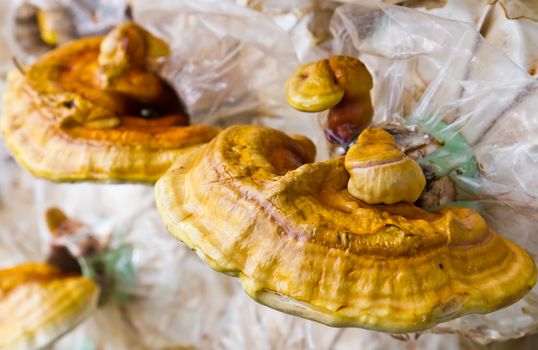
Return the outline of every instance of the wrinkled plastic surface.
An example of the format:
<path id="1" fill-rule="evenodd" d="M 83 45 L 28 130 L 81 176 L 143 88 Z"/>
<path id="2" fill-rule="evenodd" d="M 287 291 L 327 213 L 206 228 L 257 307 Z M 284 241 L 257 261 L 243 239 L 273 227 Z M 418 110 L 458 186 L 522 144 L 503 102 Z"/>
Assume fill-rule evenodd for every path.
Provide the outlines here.
<path id="1" fill-rule="evenodd" d="M 531 0 L 501 0 L 497 1 L 485 0 L 475 0 L 413 1 L 383 0 L 384 2 L 401 3 L 431 14 L 469 23 L 486 38 L 488 42 L 500 50 L 512 60 L 525 69 L 533 76 L 538 76 L 538 21 L 537 11 L 538 2 Z"/>
<path id="2" fill-rule="evenodd" d="M 298 65 L 294 43 L 289 34 L 266 14 L 228 2 L 161 1 L 139 1 L 133 8 L 134 19 L 167 41 L 172 49 L 172 55 L 163 67 L 162 75 L 170 81 L 184 102 L 193 123 L 203 123 L 224 126 L 233 124 L 258 123 L 286 130 L 291 133 L 303 133 L 320 143 L 324 142 L 323 133 L 312 120 L 311 116 L 293 110 L 286 105 L 283 87 L 288 76 Z"/>

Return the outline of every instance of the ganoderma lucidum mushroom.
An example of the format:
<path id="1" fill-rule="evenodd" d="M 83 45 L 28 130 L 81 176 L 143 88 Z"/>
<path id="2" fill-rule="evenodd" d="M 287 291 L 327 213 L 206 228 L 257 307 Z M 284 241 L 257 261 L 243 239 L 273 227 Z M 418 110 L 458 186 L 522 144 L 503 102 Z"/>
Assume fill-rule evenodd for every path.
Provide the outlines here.
<path id="1" fill-rule="evenodd" d="M 329 109 L 325 133 L 328 140 L 333 143 L 347 147 L 371 122 L 373 115 L 373 109 L 370 94 L 373 84 L 372 77 L 363 63 L 358 60 L 348 56 L 331 56 L 330 58 L 306 64 L 300 67 L 291 75 L 286 84 L 286 94 L 289 104 L 296 109 L 307 112 L 318 112 Z"/>
<path id="2" fill-rule="evenodd" d="M 97 308 L 98 300 L 102 290 L 96 282 L 82 275 L 81 269 L 76 257 L 71 254 L 67 247 L 61 244 L 53 244 L 50 254 L 46 262 L 28 262 L 5 269 L 0 269 L 0 349 L 30 349 L 43 348 L 74 327 L 84 320 Z M 80 224 L 67 218 L 60 210 L 54 208 L 47 212 L 46 217 L 48 225 L 54 237 L 61 236 L 80 228 Z"/>
<path id="3" fill-rule="evenodd" d="M 490 312 L 515 302 L 532 288 L 536 280 L 536 266 L 528 253 L 494 231 L 477 212 L 467 208 L 449 207 L 433 212 L 426 211 L 411 204 L 417 194 L 408 195 L 406 187 L 394 186 L 391 194 L 381 191 L 379 195 L 366 198 L 370 203 L 355 197 L 353 188 L 360 188 L 365 173 L 356 169 L 365 167 L 384 168 L 387 164 L 374 158 L 375 153 L 384 161 L 385 154 L 375 152 L 365 159 L 360 150 L 351 150 L 347 156 L 322 162 L 314 162 L 315 147 L 308 139 L 260 126 L 235 126 L 226 129 L 184 162 L 174 165 L 155 185 L 157 207 L 168 230 L 200 255 L 215 270 L 239 277 L 245 291 L 257 301 L 279 310 L 334 326 L 354 326 L 395 333 L 418 331 L 465 314 Z M 407 176 L 406 183 L 421 182 L 416 187 L 424 186 L 424 180 L 407 164 L 397 161 L 395 166 L 379 173 L 380 177 Z M 361 147 L 373 142 L 369 136 L 378 134 L 385 146 L 392 143 L 390 135 L 379 129 L 366 129 Z M 392 204 L 382 204 L 396 198 L 402 200 Z"/>
<path id="4" fill-rule="evenodd" d="M 115 28 L 105 37 L 93 37 L 73 41 L 47 54 L 31 66 L 11 71 L 4 94 L 4 111 L 1 120 L 1 126 L 7 145 L 17 160 L 36 176 L 56 181 L 79 181 L 83 180 L 153 182 L 171 165 L 174 160 L 214 137 L 218 132 L 217 128 L 200 125 L 188 126 L 189 119 L 182 111 L 181 103 L 173 90 L 155 71 L 159 63 L 168 55 L 169 49 L 165 43 L 134 23 L 125 23 Z"/>
<path id="5" fill-rule="evenodd" d="M 66 274 L 53 265 L 45 263 L 25 263 L 11 268 L 0 270 L 0 349 L 35 349 L 44 347 L 85 319 L 96 307 L 100 288 L 92 280 L 78 275 Z"/>
<path id="6" fill-rule="evenodd" d="M 49 253 L 45 262 L 29 262 L 0 270 L 0 349 L 31 349 L 44 348 L 75 327 L 91 315 L 98 307 L 111 301 L 121 305 L 129 299 L 134 278 L 132 274 L 131 249 L 125 245 L 112 244 L 107 240 L 99 239 L 89 231 L 87 226 L 66 216 L 60 209 L 50 208 L 46 213 L 46 219 L 51 235 L 51 244 Z"/>
<path id="7" fill-rule="evenodd" d="M 350 175 L 350 180 L 348 184 L 348 190 L 351 195 L 369 204 L 392 204 L 400 202 L 414 203 L 425 189 L 426 179 L 418 163 L 397 148 L 394 137 L 382 129 L 378 128 L 368 128 L 362 132 L 357 141 L 348 151 L 345 159 L 345 166 Z"/>

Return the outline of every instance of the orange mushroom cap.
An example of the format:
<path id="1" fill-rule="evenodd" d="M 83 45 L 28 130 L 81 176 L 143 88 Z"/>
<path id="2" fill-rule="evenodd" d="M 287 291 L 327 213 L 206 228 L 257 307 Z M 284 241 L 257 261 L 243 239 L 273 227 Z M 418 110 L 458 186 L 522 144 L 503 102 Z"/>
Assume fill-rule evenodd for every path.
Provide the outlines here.
<path id="1" fill-rule="evenodd" d="M 116 28 L 105 37 L 94 37 L 73 41 L 45 55 L 23 72 L 15 70 L 10 73 L 4 95 L 4 110 L 0 123 L 7 145 L 17 160 L 35 175 L 56 181 L 77 181 L 84 180 L 153 182 L 178 158 L 211 139 L 218 133 L 219 129 L 201 125 L 188 126 L 188 117 L 183 114 L 181 103 L 170 86 L 154 72 L 159 60 L 168 55 L 168 48 L 164 42 L 133 23 L 126 23 Z"/>

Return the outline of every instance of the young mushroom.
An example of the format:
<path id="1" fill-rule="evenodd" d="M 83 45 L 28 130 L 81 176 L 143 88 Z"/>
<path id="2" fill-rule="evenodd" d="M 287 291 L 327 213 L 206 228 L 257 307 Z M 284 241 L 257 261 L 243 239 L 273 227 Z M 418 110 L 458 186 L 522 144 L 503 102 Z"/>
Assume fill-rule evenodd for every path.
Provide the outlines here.
<path id="1" fill-rule="evenodd" d="M 329 141 L 346 147 L 356 138 L 358 134 L 370 124 L 373 114 L 373 109 L 370 96 L 370 91 L 373 85 L 372 78 L 364 64 L 357 59 L 347 56 L 333 56 L 327 59 L 306 64 L 298 68 L 289 78 L 286 84 L 286 94 L 288 102 L 295 109 L 307 112 L 318 112 L 329 109 L 328 124 L 325 132 Z"/>
<path id="2" fill-rule="evenodd" d="M 414 203 L 420 196 L 426 184 L 426 179 L 419 164 L 397 148 L 394 138 L 387 132 L 379 128 L 367 128 L 360 135 L 356 143 L 351 146 L 345 157 L 345 167 L 351 176 L 348 185 L 348 190 L 351 195 L 369 204 L 393 204 L 399 202 Z"/>
<path id="3" fill-rule="evenodd" d="M 377 196 L 393 204 L 369 204 L 353 195 L 347 188 L 361 187 L 362 179 L 349 187 L 350 175 L 345 169 L 351 165 L 351 173 L 362 166 L 375 166 L 377 162 L 403 161 L 401 155 L 394 151 L 391 136 L 378 129 L 366 129 L 357 147 L 363 147 L 364 157 L 349 161 L 343 157 L 315 163 L 312 143 L 303 138 L 291 137 L 280 131 L 260 126 L 233 126 L 224 130 L 209 143 L 173 166 L 155 185 L 156 204 L 167 229 L 201 256 L 213 269 L 238 277 L 247 294 L 261 303 L 279 310 L 334 326 L 359 327 L 394 333 L 419 331 L 469 313 L 487 313 L 514 303 L 526 294 L 536 283 L 536 264 L 527 252 L 495 232 L 478 213 L 468 208 L 450 207 L 431 212 L 423 210 L 406 201 L 413 201 L 420 187 L 411 182 L 423 183 L 423 179 L 413 171 L 414 165 L 402 165 L 401 171 L 412 174 L 404 182 L 416 188 L 411 195 L 398 184 L 399 195 L 381 193 Z M 378 176 L 393 177 L 380 171 Z M 364 176 L 360 172 L 351 176 Z"/>
<path id="4" fill-rule="evenodd" d="M 6 269 L 0 269 L 0 349 L 40 349 L 46 347 L 90 316 L 99 306 L 112 301 L 121 304 L 130 299 L 134 278 L 132 270 L 130 247 L 126 253 L 126 245 L 111 244 L 108 239 L 100 239 L 88 230 L 88 226 L 66 216 L 60 209 L 50 208 L 45 215 L 46 222 L 51 234 L 51 244 L 49 253 L 45 262 L 33 262 L 20 264 Z"/>
<path id="5" fill-rule="evenodd" d="M 164 81 L 154 72 L 161 62 L 170 52 L 168 45 L 162 40 L 154 36 L 149 32 L 132 22 L 128 22 L 115 28 L 101 41 L 98 59 L 100 74 L 99 78 L 102 86 L 105 90 L 116 92 L 137 100 L 149 103 L 157 100 L 162 97 L 164 93 L 171 93 Z"/>
<path id="6" fill-rule="evenodd" d="M 90 279 L 77 275 L 63 273 L 62 271 L 53 265 L 45 263 L 27 263 L 4 269 L 0 269 L 0 349 L 33 349 L 44 348 L 66 332 L 73 328 L 87 317 L 96 309 L 99 292 L 99 287 Z"/>
<path id="7" fill-rule="evenodd" d="M 155 70 L 170 52 L 166 43 L 134 23 L 127 22 L 112 30 L 108 35 L 75 40 L 45 55 L 32 65 L 10 72 L 4 94 L 4 107 L 0 125 L 8 147 L 19 162 L 37 176 L 56 181 L 82 181 L 86 180 L 109 181 L 154 182 L 172 163 L 176 158 L 185 156 L 195 148 L 213 138 L 218 132 L 218 128 L 200 125 L 189 126 L 189 117 L 184 114 L 182 104 L 175 92 Z"/>

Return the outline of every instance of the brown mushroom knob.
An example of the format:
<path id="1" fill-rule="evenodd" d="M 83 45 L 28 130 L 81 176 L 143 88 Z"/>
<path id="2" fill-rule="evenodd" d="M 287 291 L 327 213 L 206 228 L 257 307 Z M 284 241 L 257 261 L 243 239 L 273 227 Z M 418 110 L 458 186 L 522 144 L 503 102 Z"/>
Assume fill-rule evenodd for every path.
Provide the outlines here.
<path id="1" fill-rule="evenodd" d="M 214 269 L 240 278 L 244 290 L 257 301 L 279 310 L 335 326 L 354 326 L 396 333 L 422 330 L 465 314 L 491 312 L 515 302 L 529 291 L 536 282 L 536 265 L 527 252 L 498 234 L 472 209 L 455 207 L 429 212 L 405 202 L 389 205 L 370 205 L 350 195 L 347 189 L 350 176 L 344 166 L 344 157 L 322 162 L 313 162 L 312 143 L 303 138 L 291 137 L 282 132 L 260 126 L 234 126 L 224 130 L 215 139 L 175 165 L 156 183 L 155 191 L 157 207 L 168 230 L 200 255 Z"/>
<path id="2" fill-rule="evenodd" d="M 153 72 L 159 60 L 169 55 L 170 49 L 166 43 L 132 22 L 128 22 L 113 29 L 103 40 L 100 45 L 98 60 L 101 75 L 100 76 L 102 86 L 110 91 L 114 91 L 145 102 L 157 101 L 164 94 L 167 87 L 162 79 Z"/>
<path id="3" fill-rule="evenodd" d="M 370 124 L 373 114 L 373 110 L 370 95 L 370 91 L 373 85 L 371 76 L 364 64 L 355 58 L 344 56 L 333 56 L 328 59 L 306 64 L 300 67 L 291 75 L 286 84 L 286 95 L 289 104 L 296 109 L 307 112 L 318 112 L 329 109 L 328 124 L 325 132 L 329 141 L 346 146 L 355 139 L 360 132 Z"/>
<path id="4" fill-rule="evenodd" d="M 357 142 L 351 146 L 345 157 L 345 166 L 350 175 L 350 179 L 348 183 L 348 190 L 351 195 L 369 204 L 393 204 L 399 202 L 413 203 L 419 198 L 426 184 L 426 180 L 422 170 L 417 162 L 398 149 L 394 139 L 389 133 L 379 128 L 367 128 L 360 135 Z"/>
<path id="5" fill-rule="evenodd" d="M 80 263 L 80 259 L 88 258 L 95 254 L 104 248 L 98 240 L 91 234 L 85 231 L 86 226 L 82 223 L 74 219 L 67 217 L 63 211 L 58 208 L 53 207 L 48 209 L 45 214 L 45 219 L 52 237 L 50 249 L 46 262 L 55 266 L 63 272 L 68 273 L 82 274 L 82 267 Z"/>
<path id="6" fill-rule="evenodd" d="M 74 327 L 88 316 L 96 309 L 99 292 L 99 287 L 91 280 L 80 276 L 64 274 L 55 267 L 49 264 L 35 263 L 28 263 L 5 269 L 0 269 L 0 349 L 32 349 L 43 348 Z"/>
<path id="7" fill-rule="evenodd" d="M 4 107 L 0 125 L 7 144 L 16 159 L 36 176 L 56 181 L 79 181 L 86 180 L 109 181 L 154 182 L 178 157 L 182 157 L 213 138 L 218 132 L 218 128 L 200 125 L 189 126 L 189 118 L 184 114 L 181 102 L 171 87 L 156 72 L 156 68 L 169 52 L 167 44 L 134 23 L 125 23 L 111 31 L 108 35 L 82 39 L 70 42 L 45 55 L 35 63 L 21 71 L 15 70 L 10 72 L 4 94 Z"/>

